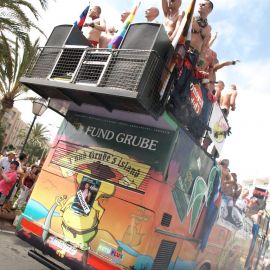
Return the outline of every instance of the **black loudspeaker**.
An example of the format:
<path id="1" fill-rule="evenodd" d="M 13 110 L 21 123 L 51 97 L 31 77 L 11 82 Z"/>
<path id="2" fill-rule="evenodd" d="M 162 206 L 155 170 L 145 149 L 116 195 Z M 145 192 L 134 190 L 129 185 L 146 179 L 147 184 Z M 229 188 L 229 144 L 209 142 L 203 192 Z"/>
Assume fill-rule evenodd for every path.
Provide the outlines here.
<path id="1" fill-rule="evenodd" d="M 155 23 L 138 23 L 130 25 L 126 34 L 120 46 L 121 49 L 149 50 L 155 50 L 159 56 L 164 60 L 168 52 L 171 47 L 171 43 L 163 25 Z"/>
<path id="2" fill-rule="evenodd" d="M 59 25 L 54 28 L 50 36 L 47 41 L 46 45 L 44 46 L 52 46 L 61 47 L 67 45 L 74 45 L 89 46 L 89 42 L 88 41 L 77 26 L 67 25 Z"/>
<path id="3" fill-rule="evenodd" d="M 48 76 L 52 79 L 56 78 L 67 81 L 71 80 L 74 73 L 84 51 L 84 46 L 89 46 L 89 42 L 82 33 L 77 26 L 67 25 L 59 25 L 54 28 L 41 54 L 41 57 L 45 56 L 46 58 L 49 53 L 51 56 L 51 61 L 47 64 L 48 72 L 42 72 L 47 78 Z M 73 48 L 68 46 L 83 46 L 83 48 Z"/>

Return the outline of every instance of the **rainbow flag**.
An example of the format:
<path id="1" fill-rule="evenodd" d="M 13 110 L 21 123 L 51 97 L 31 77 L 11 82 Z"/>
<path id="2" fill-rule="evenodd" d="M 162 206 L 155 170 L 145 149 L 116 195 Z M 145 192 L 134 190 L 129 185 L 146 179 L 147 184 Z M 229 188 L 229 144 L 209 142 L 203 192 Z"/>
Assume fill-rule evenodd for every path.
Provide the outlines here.
<path id="1" fill-rule="evenodd" d="M 76 26 L 81 30 L 83 26 L 89 10 L 90 6 L 91 5 L 87 6 L 81 14 L 79 18 L 75 23 L 74 21 L 74 25 Z"/>
<path id="2" fill-rule="evenodd" d="M 120 46 L 121 42 L 123 39 L 126 33 L 129 26 L 132 22 L 141 3 L 141 1 L 139 1 L 137 5 L 134 6 L 130 14 L 127 18 L 123 24 L 122 30 L 121 30 L 119 35 L 112 39 L 110 43 L 108 44 L 108 48 L 112 49 L 116 49 Z"/>

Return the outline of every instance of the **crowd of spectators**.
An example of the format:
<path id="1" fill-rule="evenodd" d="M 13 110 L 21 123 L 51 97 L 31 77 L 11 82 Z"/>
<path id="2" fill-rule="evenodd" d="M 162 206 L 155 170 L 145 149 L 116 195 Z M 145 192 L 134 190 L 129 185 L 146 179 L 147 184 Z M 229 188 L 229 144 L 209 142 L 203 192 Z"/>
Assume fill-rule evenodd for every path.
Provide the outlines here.
<path id="1" fill-rule="evenodd" d="M 8 212 L 16 209 L 20 209 L 24 206 L 28 199 L 33 189 L 37 176 L 39 172 L 39 166 L 35 164 L 31 165 L 28 164 L 28 156 L 24 153 L 20 153 L 19 155 L 14 151 L 10 151 L 2 155 L 0 159 L 0 211 L 4 212 Z"/>

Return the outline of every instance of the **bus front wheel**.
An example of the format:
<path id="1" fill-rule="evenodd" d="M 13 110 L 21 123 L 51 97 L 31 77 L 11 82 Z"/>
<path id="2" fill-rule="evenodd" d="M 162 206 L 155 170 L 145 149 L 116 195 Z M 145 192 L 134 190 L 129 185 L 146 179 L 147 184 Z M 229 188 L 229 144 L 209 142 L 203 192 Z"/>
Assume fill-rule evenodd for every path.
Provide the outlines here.
<path id="1" fill-rule="evenodd" d="M 203 265 L 198 269 L 201 270 L 211 270 L 211 266 L 209 264 L 205 264 Z"/>

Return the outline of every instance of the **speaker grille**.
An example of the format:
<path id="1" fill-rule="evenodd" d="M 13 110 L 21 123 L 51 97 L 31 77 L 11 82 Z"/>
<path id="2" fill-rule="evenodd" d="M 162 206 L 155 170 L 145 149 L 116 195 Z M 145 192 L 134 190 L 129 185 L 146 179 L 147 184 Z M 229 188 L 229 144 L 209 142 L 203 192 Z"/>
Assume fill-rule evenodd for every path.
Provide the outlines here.
<path id="1" fill-rule="evenodd" d="M 169 227 L 172 219 L 172 215 L 168 214 L 169 213 L 164 213 L 161 221 L 161 225 L 164 226 Z"/>
<path id="2" fill-rule="evenodd" d="M 172 256 L 176 247 L 176 242 L 172 242 L 164 240 L 162 240 L 160 245 L 155 259 L 153 265 L 152 270 L 164 270 L 168 269 L 171 259 Z"/>
<path id="3" fill-rule="evenodd" d="M 72 78 L 76 69 L 78 66 L 81 58 L 84 52 L 84 49 L 76 48 L 64 48 L 60 57 L 57 62 L 57 64 L 54 69 L 52 73 L 51 78 L 65 81 L 70 81 Z"/>
<path id="4" fill-rule="evenodd" d="M 87 84 L 98 85 L 108 65 L 108 63 L 111 57 L 111 53 L 108 51 L 94 51 L 91 50 L 87 51 L 82 61 L 82 62 L 78 75 L 75 80 L 76 83 L 83 83 Z"/>
<path id="5" fill-rule="evenodd" d="M 41 80 L 40 84 L 44 87 L 40 90 L 39 80 L 34 80 L 31 88 L 43 96 L 58 98 L 51 94 L 61 91 L 65 96 L 75 100 L 79 103 L 90 103 L 94 102 L 92 94 L 101 97 L 108 95 L 115 97 L 115 103 L 113 99 L 113 108 L 124 109 L 128 111 L 148 112 L 154 116 L 160 115 L 164 107 L 160 95 L 160 85 L 163 72 L 168 72 L 163 61 L 155 51 L 133 50 L 121 50 L 95 49 L 75 46 L 71 47 L 46 47 L 42 49 L 38 60 L 33 67 L 31 67 L 25 77 L 32 78 L 50 79 L 51 92 L 47 89 L 45 80 Z M 60 88 L 58 84 L 62 82 L 66 83 Z"/>
<path id="6" fill-rule="evenodd" d="M 61 48 L 56 48 L 58 47 L 53 48 L 47 47 L 43 47 L 45 48 L 41 48 L 39 52 L 39 56 L 36 57 L 37 61 L 32 63 L 28 69 L 27 74 L 26 72 L 26 77 L 37 78 L 46 78 L 50 75 L 58 57 L 59 53 L 61 52 Z"/>
<path id="7" fill-rule="evenodd" d="M 121 51 L 116 51 L 112 53 L 112 57 L 105 75 L 102 81 L 100 86 L 104 86 L 123 89 L 131 91 L 138 91 L 138 87 L 147 62 L 148 62 L 151 52 L 152 51 L 144 51 L 126 50 Z"/>

